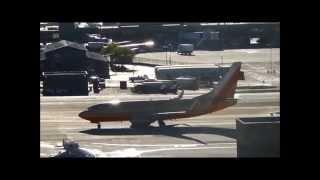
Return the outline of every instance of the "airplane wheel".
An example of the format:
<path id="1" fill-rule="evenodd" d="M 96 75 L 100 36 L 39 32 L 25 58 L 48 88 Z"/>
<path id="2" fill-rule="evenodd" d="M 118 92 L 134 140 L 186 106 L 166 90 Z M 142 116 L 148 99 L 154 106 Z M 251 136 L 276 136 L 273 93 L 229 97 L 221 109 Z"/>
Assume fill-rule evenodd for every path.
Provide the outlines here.
<path id="1" fill-rule="evenodd" d="M 101 124 L 99 122 L 97 125 L 97 129 L 101 129 Z"/>

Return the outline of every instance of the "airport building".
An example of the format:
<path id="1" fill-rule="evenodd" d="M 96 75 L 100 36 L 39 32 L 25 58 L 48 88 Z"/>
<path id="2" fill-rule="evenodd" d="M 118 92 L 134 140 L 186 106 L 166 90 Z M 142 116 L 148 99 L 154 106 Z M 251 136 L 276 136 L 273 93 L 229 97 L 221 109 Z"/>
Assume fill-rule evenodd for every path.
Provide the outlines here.
<path id="1" fill-rule="evenodd" d="M 87 71 L 89 75 L 98 75 L 99 77 L 107 79 L 110 78 L 109 73 L 108 57 L 105 57 L 97 53 L 88 51 L 83 45 L 76 43 L 64 40 L 57 42 L 46 46 L 42 52 L 40 52 L 40 72 L 55 72 L 78 71 Z"/>

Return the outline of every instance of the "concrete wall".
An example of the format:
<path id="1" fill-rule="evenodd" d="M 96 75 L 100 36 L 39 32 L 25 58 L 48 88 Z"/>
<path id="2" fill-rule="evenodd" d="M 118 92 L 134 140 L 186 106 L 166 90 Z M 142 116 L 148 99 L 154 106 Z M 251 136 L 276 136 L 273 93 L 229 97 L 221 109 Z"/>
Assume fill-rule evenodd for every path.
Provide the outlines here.
<path id="1" fill-rule="evenodd" d="M 236 120 L 237 138 L 237 156 L 240 157 L 280 157 L 280 117 L 256 117 L 252 118 L 240 118 Z"/>
<path id="2" fill-rule="evenodd" d="M 57 72 L 55 73 L 51 73 L 47 75 L 46 74 L 44 75 L 43 88 L 43 96 L 87 96 L 88 94 L 88 74 L 85 72 L 81 72 L 77 71 L 79 72 L 65 72 L 61 73 Z"/>

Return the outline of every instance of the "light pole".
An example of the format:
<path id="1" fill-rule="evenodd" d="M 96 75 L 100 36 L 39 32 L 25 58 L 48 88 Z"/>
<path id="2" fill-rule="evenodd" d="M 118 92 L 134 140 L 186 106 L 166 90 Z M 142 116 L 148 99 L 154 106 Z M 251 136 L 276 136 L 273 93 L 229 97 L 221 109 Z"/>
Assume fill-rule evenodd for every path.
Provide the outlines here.
<path id="1" fill-rule="evenodd" d="M 272 75 L 274 73 L 273 70 L 273 64 L 272 57 L 273 59 L 272 54 L 272 46 L 271 49 L 271 54 L 270 52 L 271 60 L 271 69 Z"/>
<path id="2" fill-rule="evenodd" d="M 170 66 L 172 64 L 171 60 L 171 56 L 172 46 L 170 42 L 168 46 L 169 46 L 169 52 L 170 50 L 169 54 L 170 52 L 169 61 Z"/>
<path id="3" fill-rule="evenodd" d="M 166 56 L 165 63 L 167 66 L 167 52 L 168 48 L 165 44 L 165 46 L 163 46 L 163 48 L 166 52 Z"/>
<path id="4" fill-rule="evenodd" d="M 268 72 L 271 74 L 273 74 L 273 69 L 272 56 L 272 48 L 270 48 L 270 73 L 268 69 L 267 73 Z"/>
<path id="5" fill-rule="evenodd" d="M 166 66 L 168 63 L 168 48 L 166 46 Z"/>

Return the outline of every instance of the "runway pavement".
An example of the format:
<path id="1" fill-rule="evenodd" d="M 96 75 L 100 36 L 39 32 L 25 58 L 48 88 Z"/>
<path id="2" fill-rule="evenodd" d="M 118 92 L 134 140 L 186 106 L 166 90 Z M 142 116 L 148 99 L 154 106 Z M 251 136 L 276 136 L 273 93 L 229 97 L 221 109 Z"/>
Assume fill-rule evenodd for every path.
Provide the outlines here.
<path id="1" fill-rule="evenodd" d="M 142 130 L 129 129 L 129 122 L 114 122 L 102 123 L 102 130 L 96 130 L 96 124 L 92 124 L 78 117 L 78 113 L 92 105 L 105 102 L 115 98 L 132 100 L 150 98 L 157 99 L 174 97 L 176 95 L 143 95 L 99 96 L 77 97 L 41 97 L 41 127 L 40 146 L 41 148 L 40 157 L 48 157 L 55 154 L 60 150 L 63 138 L 69 138 L 74 140 L 79 143 L 81 148 L 86 149 L 94 154 L 98 157 L 236 157 L 236 141 L 235 118 L 253 116 L 265 116 L 272 112 L 280 111 L 279 101 L 280 101 L 279 92 L 270 92 L 268 93 L 240 93 L 235 95 L 239 100 L 237 105 L 218 112 L 201 116 L 169 121 L 165 122 L 170 125 L 179 124 L 173 127 L 163 128 L 157 128 L 157 123 L 152 124 L 153 128 Z M 186 98 L 190 98 L 203 92 L 189 92 L 185 93 Z"/>

